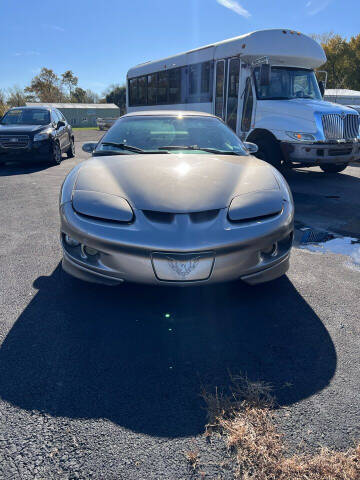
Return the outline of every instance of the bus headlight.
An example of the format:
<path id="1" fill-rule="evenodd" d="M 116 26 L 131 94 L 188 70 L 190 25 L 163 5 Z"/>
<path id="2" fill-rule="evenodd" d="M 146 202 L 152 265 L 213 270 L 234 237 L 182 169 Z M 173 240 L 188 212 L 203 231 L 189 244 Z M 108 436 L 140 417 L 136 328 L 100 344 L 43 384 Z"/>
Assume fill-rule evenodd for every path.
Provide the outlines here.
<path id="1" fill-rule="evenodd" d="M 291 132 L 287 131 L 286 134 L 288 136 L 292 139 L 296 141 L 311 142 L 315 141 L 315 139 L 314 135 L 308 133 L 296 132 Z"/>

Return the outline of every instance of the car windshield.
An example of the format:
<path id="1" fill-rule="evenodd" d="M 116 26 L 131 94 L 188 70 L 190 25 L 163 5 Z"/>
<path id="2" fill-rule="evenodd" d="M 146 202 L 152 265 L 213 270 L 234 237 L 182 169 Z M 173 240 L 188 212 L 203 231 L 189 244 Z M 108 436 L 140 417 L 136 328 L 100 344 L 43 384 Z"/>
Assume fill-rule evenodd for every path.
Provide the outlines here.
<path id="1" fill-rule="evenodd" d="M 247 151 L 239 138 L 221 121 L 215 117 L 197 116 L 157 116 L 144 116 L 124 117 L 118 120 L 106 134 L 96 148 L 94 155 L 111 154 L 117 150 L 122 153 L 140 153 L 150 151 L 166 153 L 167 150 L 173 152 L 177 150 L 186 153 L 192 153 L 196 151 L 207 153 L 221 153 L 239 155 L 247 155 Z"/>
<path id="2" fill-rule="evenodd" d="M 260 86 L 260 68 L 258 67 L 254 69 L 254 74 L 256 86 L 257 98 L 260 100 L 284 99 L 284 100 L 300 98 L 315 99 L 320 100 L 322 99 L 317 80 L 314 71 L 305 69 L 290 68 L 276 67 L 272 67 L 271 72 L 271 78 L 270 85 L 266 86 Z"/>
<path id="3" fill-rule="evenodd" d="M 1 120 L 1 124 L 6 125 L 46 125 L 50 123 L 50 114 L 48 110 L 42 109 L 30 109 L 17 109 L 9 110 Z"/>

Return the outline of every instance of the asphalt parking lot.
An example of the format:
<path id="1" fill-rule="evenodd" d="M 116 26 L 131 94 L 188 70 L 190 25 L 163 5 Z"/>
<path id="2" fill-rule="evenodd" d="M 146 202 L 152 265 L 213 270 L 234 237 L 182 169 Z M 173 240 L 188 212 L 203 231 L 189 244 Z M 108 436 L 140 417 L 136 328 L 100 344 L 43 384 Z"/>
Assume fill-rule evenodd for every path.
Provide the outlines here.
<path id="1" fill-rule="evenodd" d="M 60 267 L 61 253 L 58 237 L 58 193 L 65 175 L 76 164 L 89 158 L 81 149 L 82 142 L 98 139 L 103 133 L 89 130 L 76 132 L 77 158 L 63 161 L 60 166 L 11 164 L 0 167 L 0 389 L 0 479 L 174 479 L 193 478 L 184 454 L 195 446 L 199 449 L 202 469 L 208 478 L 226 478 L 230 473 L 218 471 L 219 460 L 228 455 L 218 440 L 207 441 L 203 434 L 207 416 L 200 394 L 201 388 L 229 387 L 229 372 L 242 372 L 252 379 L 272 383 L 279 406 L 278 420 L 291 446 L 301 443 L 305 450 L 315 450 L 320 444 L 344 450 L 360 438 L 360 321 L 360 267 L 353 258 L 341 254 L 301 249 L 299 242 L 306 227 L 357 239 L 360 235 L 360 164 L 352 166 L 339 175 L 326 175 L 317 168 L 287 172 L 286 177 L 293 191 L 296 207 L 297 246 L 293 249 L 290 274 L 274 282 L 255 287 L 234 283 L 219 286 L 178 289 L 135 286 L 105 287 L 82 283 L 64 274 Z"/>

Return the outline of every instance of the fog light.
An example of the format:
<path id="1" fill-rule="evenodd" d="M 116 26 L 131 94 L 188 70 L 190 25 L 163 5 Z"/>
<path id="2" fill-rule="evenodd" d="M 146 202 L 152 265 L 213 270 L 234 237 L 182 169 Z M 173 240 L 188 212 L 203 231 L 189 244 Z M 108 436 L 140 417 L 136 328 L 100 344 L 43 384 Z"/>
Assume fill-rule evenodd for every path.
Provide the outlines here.
<path id="1" fill-rule="evenodd" d="M 79 242 L 68 235 L 66 234 L 64 238 L 67 245 L 72 246 L 70 247 L 75 247 L 79 245 L 81 243 Z"/>
<path id="2" fill-rule="evenodd" d="M 84 246 L 84 251 L 86 255 L 93 256 L 98 254 L 98 250 L 95 249 L 87 246 Z"/>

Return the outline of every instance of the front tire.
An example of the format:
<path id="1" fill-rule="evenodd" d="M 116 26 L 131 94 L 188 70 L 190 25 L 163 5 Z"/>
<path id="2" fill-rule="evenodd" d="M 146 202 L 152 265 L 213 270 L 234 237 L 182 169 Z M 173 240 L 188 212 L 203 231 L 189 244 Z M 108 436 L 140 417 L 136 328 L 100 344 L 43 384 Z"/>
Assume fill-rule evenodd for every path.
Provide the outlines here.
<path id="1" fill-rule="evenodd" d="M 275 168 L 280 169 L 282 165 L 282 155 L 279 144 L 272 140 L 266 139 L 260 139 L 255 142 L 259 149 L 255 156 L 260 159 L 274 166 Z"/>
<path id="2" fill-rule="evenodd" d="M 54 142 L 52 146 L 52 150 L 50 154 L 50 163 L 53 165 L 60 165 L 60 164 L 62 160 L 62 156 L 61 149 L 59 143 L 55 142 Z"/>
<path id="3" fill-rule="evenodd" d="M 67 153 L 67 158 L 73 158 L 75 155 L 75 145 L 74 140 L 72 137 L 70 140 L 70 144 L 69 148 L 66 153 Z"/>
<path id="4" fill-rule="evenodd" d="M 345 170 L 348 165 L 346 164 L 325 164 L 320 166 L 321 170 L 322 170 L 326 173 L 339 173 Z"/>

